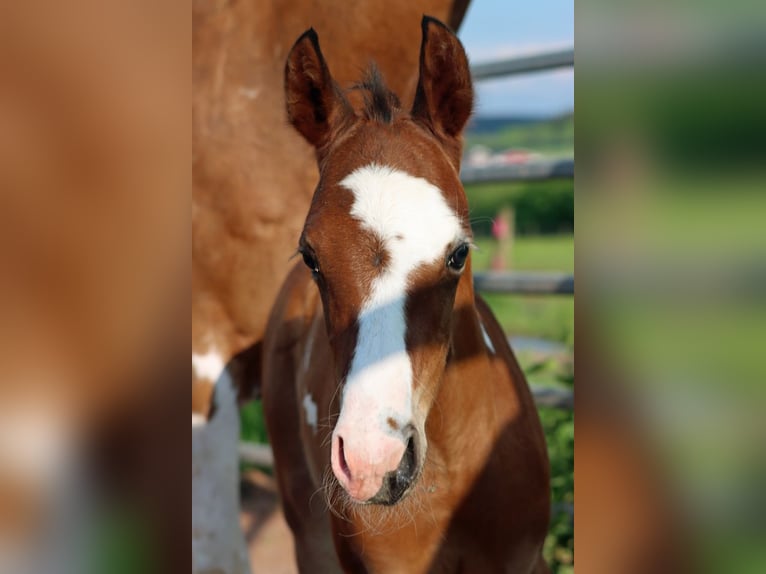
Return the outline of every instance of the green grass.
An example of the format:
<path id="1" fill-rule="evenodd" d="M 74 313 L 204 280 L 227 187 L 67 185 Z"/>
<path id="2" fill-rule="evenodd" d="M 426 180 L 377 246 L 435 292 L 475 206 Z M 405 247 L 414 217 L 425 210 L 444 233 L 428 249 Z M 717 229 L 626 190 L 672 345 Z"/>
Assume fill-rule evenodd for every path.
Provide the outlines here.
<path id="1" fill-rule="evenodd" d="M 574 309 L 574 303 L 571 297 L 553 297 L 511 296 L 499 294 L 485 294 L 484 298 L 490 306 L 505 332 L 512 336 L 537 337 L 572 345 L 574 337 L 573 313 Z"/>
<path id="2" fill-rule="evenodd" d="M 243 441 L 259 443 L 267 443 L 268 441 L 261 401 L 253 401 L 244 406 L 240 411 L 241 429 L 240 436 Z"/>
<path id="3" fill-rule="evenodd" d="M 539 411 L 548 447 L 551 470 L 551 492 L 553 505 L 564 503 L 574 505 L 574 417 L 572 412 L 544 408 Z M 565 512 L 558 512 L 553 515 L 543 550 L 543 555 L 555 574 L 572 574 L 574 559 L 574 530 L 572 518 Z"/>
<path id="4" fill-rule="evenodd" d="M 249 402 L 240 409 L 240 439 L 243 441 L 264 444 L 269 443 L 263 411 L 262 401 L 258 400 Z M 268 474 L 272 474 L 274 469 L 259 467 L 250 463 L 239 461 L 240 471 L 250 470 L 256 468 Z"/>
<path id="5" fill-rule="evenodd" d="M 531 236 L 518 237 L 513 242 L 513 248 L 507 262 L 508 267 L 523 270 L 557 271 L 574 272 L 574 246 L 572 234 L 561 235 Z M 474 250 L 472 254 L 472 262 L 474 271 L 486 269 L 496 248 L 496 240 L 486 237 L 477 237 L 474 242 L 478 249 Z"/>
<path id="6" fill-rule="evenodd" d="M 157 557 L 152 542 L 154 538 L 151 526 L 147 521 L 147 517 L 142 515 L 129 505 L 110 504 L 99 508 L 94 518 L 96 522 L 90 534 L 91 538 L 87 548 L 85 574 L 99 574 L 106 572 L 113 574 L 151 574 L 157 571 Z"/>

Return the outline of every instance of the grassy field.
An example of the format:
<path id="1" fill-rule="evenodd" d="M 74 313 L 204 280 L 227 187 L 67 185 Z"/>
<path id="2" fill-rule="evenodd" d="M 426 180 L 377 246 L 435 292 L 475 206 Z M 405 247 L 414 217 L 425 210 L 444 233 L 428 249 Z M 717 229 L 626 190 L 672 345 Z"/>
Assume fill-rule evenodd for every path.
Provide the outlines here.
<path id="1" fill-rule="evenodd" d="M 573 344 L 574 330 L 573 314 L 574 310 L 573 297 L 563 296 L 512 296 L 500 294 L 487 294 L 483 298 L 488 302 L 506 333 L 512 336 L 536 337 L 569 345 Z M 513 248 L 508 259 L 508 268 L 520 270 L 555 271 L 572 272 L 574 268 L 573 255 L 573 239 L 571 235 L 521 237 L 514 240 Z M 475 242 L 479 248 L 472 254 L 474 270 L 479 271 L 487 268 L 496 248 L 492 239 L 478 237 Z"/>
<path id="2" fill-rule="evenodd" d="M 574 302 L 571 296 L 521 296 L 487 295 L 486 299 L 508 335 L 543 339 L 561 344 L 564 351 L 553 356 L 532 352 L 518 352 L 519 360 L 532 384 L 571 387 L 573 383 Z M 549 209 L 557 200 L 565 209 L 572 200 L 572 181 L 566 182 L 545 182 L 534 184 L 474 187 L 467 189 L 478 249 L 472 253 L 474 272 L 487 268 L 496 248 L 494 241 L 488 234 L 492 217 L 504 206 L 513 204 L 519 218 L 518 197 L 532 196 L 539 205 L 538 211 Z M 548 444 L 552 476 L 551 486 L 553 503 L 573 503 L 573 468 L 574 418 L 572 412 L 549 409 L 539 409 Z M 515 239 L 507 261 L 508 268 L 520 270 L 543 270 L 572 272 L 574 268 L 574 237 L 570 232 L 551 235 L 522 235 Z M 573 572 L 573 525 L 571 517 L 563 512 L 554 517 L 544 549 L 545 556 L 555 573 L 566 574 Z M 267 442 L 260 403 L 255 402 L 242 409 L 242 440 Z"/>

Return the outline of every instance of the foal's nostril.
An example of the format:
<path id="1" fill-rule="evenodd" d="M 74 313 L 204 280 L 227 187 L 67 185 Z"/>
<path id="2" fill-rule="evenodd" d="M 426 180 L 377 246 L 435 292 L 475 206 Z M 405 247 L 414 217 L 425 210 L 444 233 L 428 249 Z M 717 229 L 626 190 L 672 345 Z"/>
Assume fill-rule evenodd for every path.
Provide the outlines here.
<path id="1" fill-rule="evenodd" d="M 410 437 L 405 452 L 399 465 L 396 471 L 388 473 L 386 478 L 389 498 L 386 502 L 388 504 L 393 504 L 397 502 L 411 485 L 416 469 L 416 462 L 414 438 Z"/>
<path id="2" fill-rule="evenodd" d="M 338 460 L 340 467 L 342 471 L 346 477 L 351 478 L 351 473 L 347 462 L 345 457 L 344 448 L 344 443 L 342 437 L 338 436 Z"/>
<path id="3" fill-rule="evenodd" d="M 412 480 L 415 469 L 416 463 L 414 437 L 410 437 L 408 441 L 407 447 L 396 473 L 402 480 L 406 480 L 408 483 Z"/>

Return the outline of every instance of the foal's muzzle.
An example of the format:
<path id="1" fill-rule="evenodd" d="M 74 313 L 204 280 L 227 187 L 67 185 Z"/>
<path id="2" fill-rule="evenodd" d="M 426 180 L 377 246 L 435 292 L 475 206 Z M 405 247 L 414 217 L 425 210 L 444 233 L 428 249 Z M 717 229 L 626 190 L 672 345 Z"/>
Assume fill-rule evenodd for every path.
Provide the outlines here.
<path id="1" fill-rule="evenodd" d="M 343 429 L 334 431 L 331 452 L 331 463 L 333 472 L 341 485 L 356 502 L 364 504 L 377 504 L 392 505 L 399 501 L 407 492 L 415 480 L 418 473 L 418 436 L 412 425 L 407 425 L 402 431 L 394 436 L 388 433 L 381 433 L 366 441 Z"/>

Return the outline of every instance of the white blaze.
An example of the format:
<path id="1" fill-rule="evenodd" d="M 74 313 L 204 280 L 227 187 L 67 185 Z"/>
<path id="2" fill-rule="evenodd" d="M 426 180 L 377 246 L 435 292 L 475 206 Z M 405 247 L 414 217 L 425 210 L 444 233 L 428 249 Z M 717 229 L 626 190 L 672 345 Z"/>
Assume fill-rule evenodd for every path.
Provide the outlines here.
<path id="1" fill-rule="evenodd" d="M 446 202 L 440 189 L 425 180 L 388 167 L 373 164 L 356 170 L 340 183 L 354 194 L 354 201 L 350 214 L 362 223 L 363 228 L 374 233 L 380 240 L 388 255 L 386 267 L 373 282 L 360 314 L 357 344 L 343 392 L 340 425 L 346 420 L 369 430 L 379 427 L 381 419 L 392 416 L 405 425 L 412 417 L 412 368 L 405 344 L 406 326 L 405 309 L 406 295 L 410 274 L 422 265 L 443 259 L 449 246 L 465 235 L 458 217 Z"/>

